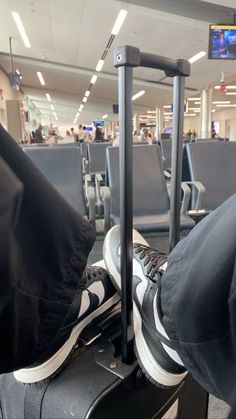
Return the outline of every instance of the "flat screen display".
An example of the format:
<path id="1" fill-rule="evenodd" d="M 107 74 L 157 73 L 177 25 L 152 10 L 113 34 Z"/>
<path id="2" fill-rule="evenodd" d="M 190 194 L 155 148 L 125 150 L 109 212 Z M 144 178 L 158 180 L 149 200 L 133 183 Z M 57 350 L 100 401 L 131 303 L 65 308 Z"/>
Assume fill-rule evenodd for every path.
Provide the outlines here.
<path id="1" fill-rule="evenodd" d="M 104 121 L 102 120 L 94 120 L 93 123 L 95 126 L 104 126 Z"/>
<path id="2" fill-rule="evenodd" d="M 236 59 L 236 25 L 212 24 L 211 23 L 209 31 L 209 40 L 208 59 L 222 59 L 226 60 L 229 59 L 231 60 Z"/>

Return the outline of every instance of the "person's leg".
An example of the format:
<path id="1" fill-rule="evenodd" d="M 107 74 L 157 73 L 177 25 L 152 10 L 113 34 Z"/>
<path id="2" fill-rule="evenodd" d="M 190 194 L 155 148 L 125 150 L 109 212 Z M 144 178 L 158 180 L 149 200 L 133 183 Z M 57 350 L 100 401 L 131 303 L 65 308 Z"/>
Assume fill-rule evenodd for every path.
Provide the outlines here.
<path id="1" fill-rule="evenodd" d="M 173 250 L 168 259 L 168 268 L 161 279 L 161 305 L 163 325 L 167 333 L 185 366 L 192 374 L 197 381 L 210 392 L 221 398 L 231 405 L 235 398 L 236 372 L 236 304 L 235 299 L 236 277 L 235 271 L 236 241 L 235 227 L 236 223 L 236 195 L 234 195 L 195 227 L 191 233 Z"/>
<path id="2" fill-rule="evenodd" d="M 8 240 L 8 248 L 1 243 L 0 253 L 1 263 L 3 254 L 5 263 L 1 265 L 1 284 L 6 284 L 5 293 L 1 293 L 0 304 L 0 328 L 2 335 L 0 354 L 0 373 L 11 371 L 37 363 L 42 363 L 55 353 L 66 340 L 70 338 L 70 350 L 76 336 L 71 339 L 71 332 L 75 326 L 77 335 L 85 323 L 84 318 L 92 318 L 91 311 L 99 308 L 105 302 L 111 297 L 111 304 L 114 291 L 110 289 L 106 292 L 104 284 L 108 282 L 106 272 L 99 269 L 92 276 L 88 270 L 83 274 L 86 264 L 88 255 L 92 247 L 95 237 L 95 228 L 82 217 L 62 198 L 4 129 L 0 125 L 0 156 L 8 166 L 0 180 L 0 218 L 0 237 L 7 236 Z M 4 193 L 6 185 L 8 191 L 9 173 L 16 181 L 22 190 L 21 204 L 12 218 L 12 208 L 6 206 L 6 194 Z M 55 368 L 62 362 L 68 351 L 59 354 Z M 96 284 L 99 289 L 97 295 L 94 288 Z"/>
<path id="3" fill-rule="evenodd" d="M 235 324 L 236 320 L 235 307 L 235 270 L 236 236 L 234 229 L 236 222 L 236 194 L 227 201 L 194 228 L 188 236 L 178 244 L 169 257 L 167 270 L 164 256 L 159 252 L 149 248 L 143 241 L 140 235 L 134 234 L 134 256 L 133 263 L 135 343 L 139 362 L 153 382 L 165 386 L 174 385 L 181 381 L 185 375 L 183 365 L 205 389 L 231 404 L 235 398 L 236 366 Z M 118 227 L 114 227 L 107 235 L 104 245 L 104 259 L 116 287 L 120 290 L 119 241 L 119 234 Z"/>

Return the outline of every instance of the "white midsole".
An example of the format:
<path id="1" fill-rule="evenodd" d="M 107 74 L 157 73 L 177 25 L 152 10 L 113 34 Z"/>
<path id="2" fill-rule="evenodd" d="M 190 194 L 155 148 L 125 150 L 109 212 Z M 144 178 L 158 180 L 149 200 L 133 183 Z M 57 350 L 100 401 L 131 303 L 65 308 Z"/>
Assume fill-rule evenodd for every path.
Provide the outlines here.
<path id="1" fill-rule="evenodd" d="M 94 311 L 87 317 L 76 326 L 73 329 L 69 338 L 64 344 L 52 357 L 42 364 L 36 367 L 22 369 L 14 372 L 14 375 L 17 380 L 24 383 L 31 383 L 40 381 L 48 377 L 54 373 L 63 363 L 69 354 L 76 342 L 78 337 L 83 329 L 95 318 L 99 316 L 119 301 L 120 299 L 119 295 L 115 294 L 113 297 L 108 300 Z"/>
<path id="2" fill-rule="evenodd" d="M 108 271 L 114 281 L 112 281 L 114 285 L 118 291 L 119 293 L 121 290 L 121 277 L 120 272 L 116 267 L 115 263 L 113 262 L 114 258 L 114 257 L 111 250 L 112 248 L 112 242 L 114 239 L 114 235 L 116 236 L 117 232 L 120 230 L 120 226 L 116 225 L 111 228 L 106 235 L 104 242 L 103 255 L 105 264 Z M 139 243 L 148 246 L 148 244 L 141 234 L 133 228 L 132 236 L 133 244 L 135 243 Z"/>
<path id="3" fill-rule="evenodd" d="M 139 311 L 134 301 L 133 304 L 133 314 L 134 324 L 135 342 L 139 357 L 146 371 L 153 380 L 158 383 L 164 386 L 174 386 L 180 383 L 184 378 L 187 374 L 187 372 L 180 374 L 175 374 L 165 371 L 162 367 L 158 365 L 151 353 L 147 345 L 142 332 L 142 320 Z"/>

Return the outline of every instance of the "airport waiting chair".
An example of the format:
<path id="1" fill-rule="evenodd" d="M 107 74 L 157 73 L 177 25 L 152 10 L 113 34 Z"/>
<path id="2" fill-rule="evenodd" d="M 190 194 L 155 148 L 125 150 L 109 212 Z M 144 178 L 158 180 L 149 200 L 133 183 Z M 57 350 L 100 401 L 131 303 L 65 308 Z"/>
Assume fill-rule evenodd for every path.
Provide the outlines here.
<path id="1" fill-rule="evenodd" d="M 136 229 L 144 233 L 168 231 L 170 224 L 170 203 L 163 171 L 162 161 L 160 153 L 159 146 L 153 145 L 147 146 L 133 146 L 133 224 Z M 107 148 L 107 161 L 108 179 L 109 187 L 104 187 L 101 193 L 104 204 L 104 209 L 105 231 L 109 229 L 111 224 L 120 224 L 120 204 L 119 181 L 119 150 L 116 146 Z M 191 229 L 195 224 L 193 220 L 189 217 L 186 214 L 190 197 L 190 188 L 183 182 L 184 197 L 181 212 L 181 229 Z"/>
<path id="2" fill-rule="evenodd" d="M 160 142 L 161 151 L 163 162 L 164 171 L 165 170 L 169 170 L 167 171 L 171 172 L 171 156 L 172 144 L 172 140 L 166 139 L 161 139 Z"/>
<path id="3" fill-rule="evenodd" d="M 191 143 L 186 145 L 187 154 L 189 163 L 190 175 L 191 180 L 200 182 L 206 188 L 202 203 L 203 210 L 211 211 L 215 209 L 233 194 L 236 193 L 236 142 L 205 141 L 207 142 L 203 142 Z M 195 202 L 196 200 L 193 193 L 192 198 L 192 208 L 200 209 L 198 204 L 197 206 Z"/>
<path id="4" fill-rule="evenodd" d="M 103 175 L 105 174 L 105 166 L 106 150 L 109 145 L 110 147 L 110 143 L 88 143 L 88 172 L 90 175 L 94 175 L 97 173 L 99 173 Z"/>
<path id="5" fill-rule="evenodd" d="M 133 145 L 148 145 L 149 144 L 148 141 L 137 141 L 133 142 Z"/>
<path id="6" fill-rule="evenodd" d="M 93 188 L 87 184 L 86 193 L 84 193 L 82 171 L 82 162 L 80 148 L 76 146 L 72 147 L 56 146 L 58 147 L 28 147 L 24 149 L 24 151 L 63 197 L 67 202 L 83 216 L 89 219 L 90 222 L 95 223 L 95 193 Z"/>

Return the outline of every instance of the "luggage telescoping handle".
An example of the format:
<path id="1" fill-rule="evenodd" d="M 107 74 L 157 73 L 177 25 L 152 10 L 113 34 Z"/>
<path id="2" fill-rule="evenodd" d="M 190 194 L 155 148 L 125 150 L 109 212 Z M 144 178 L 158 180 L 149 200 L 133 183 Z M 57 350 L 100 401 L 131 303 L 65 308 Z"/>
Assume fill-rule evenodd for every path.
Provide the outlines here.
<path id="1" fill-rule="evenodd" d="M 134 333 L 133 329 L 132 294 L 132 262 L 133 258 L 132 241 L 133 213 L 133 195 L 132 180 L 133 176 L 132 145 L 132 126 L 133 112 L 132 101 L 133 79 L 133 67 L 142 67 L 153 68 L 164 71 L 166 76 L 174 77 L 173 108 L 172 164 L 171 196 L 170 227 L 170 249 L 171 251 L 179 239 L 180 221 L 181 175 L 182 171 L 182 141 L 184 109 L 184 87 L 185 77 L 190 75 L 190 66 L 189 62 L 181 59 L 175 60 L 152 54 L 143 53 L 137 48 L 130 46 L 125 46 L 120 48 L 115 49 L 113 63 L 118 69 L 119 116 L 119 143 L 120 179 L 120 222 L 121 270 L 122 306 L 121 319 L 122 317 L 122 361 L 127 364 L 132 363 L 134 359 L 133 350 L 133 337 Z"/>

